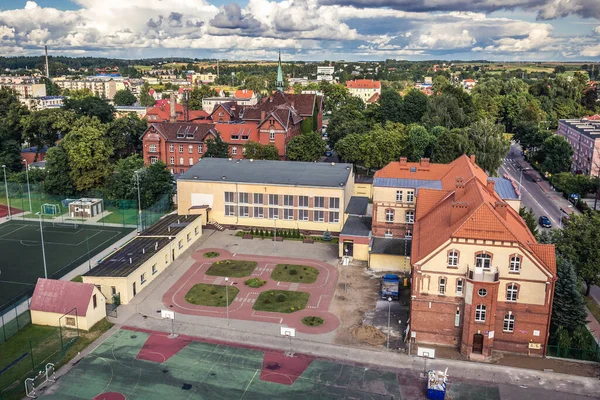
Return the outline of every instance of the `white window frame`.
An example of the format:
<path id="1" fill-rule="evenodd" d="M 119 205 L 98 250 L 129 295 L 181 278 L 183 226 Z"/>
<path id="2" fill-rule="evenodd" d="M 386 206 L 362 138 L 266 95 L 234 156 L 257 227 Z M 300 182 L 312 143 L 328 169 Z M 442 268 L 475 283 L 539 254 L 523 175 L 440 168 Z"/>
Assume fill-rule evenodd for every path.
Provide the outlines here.
<path id="1" fill-rule="evenodd" d="M 506 288 L 506 301 L 509 302 L 516 302 L 518 298 L 518 291 L 519 289 L 517 285 L 513 283 L 510 283 Z"/>
<path id="2" fill-rule="evenodd" d="M 239 192 L 238 195 L 238 203 L 241 204 L 249 204 L 249 193 L 245 192 Z"/>
<path id="3" fill-rule="evenodd" d="M 143 285 L 146 281 L 146 274 L 145 272 L 140 275 L 140 285 Z"/>
<path id="4" fill-rule="evenodd" d="M 456 294 L 459 295 L 463 295 L 464 289 L 464 281 L 462 278 L 458 278 L 456 282 Z"/>
<path id="5" fill-rule="evenodd" d="M 193 166 L 194 165 L 194 161 L 193 157 L 189 157 L 188 161 L 190 166 Z"/>
<path id="6" fill-rule="evenodd" d="M 232 155 L 237 155 L 237 148 L 238 147 L 234 146 L 232 148 Z"/>
<path id="7" fill-rule="evenodd" d="M 253 204 L 264 204 L 264 197 L 262 193 L 253 193 Z M 258 201 L 259 200 L 261 201 Z"/>
<path id="8" fill-rule="evenodd" d="M 324 211 L 320 210 L 314 210 L 313 213 L 313 221 L 316 222 L 324 222 Z"/>
<path id="9" fill-rule="evenodd" d="M 235 203 L 235 192 L 231 192 L 227 191 L 228 192 L 224 192 L 224 202 L 227 203 Z"/>
<path id="10" fill-rule="evenodd" d="M 393 223 L 394 221 L 395 215 L 395 211 L 391 209 L 387 209 L 385 212 L 385 221 L 389 223 Z"/>
<path id="11" fill-rule="evenodd" d="M 292 195 L 283 195 L 283 206 L 289 207 L 293 207 L 294 200 L 294 196 Z"/>
<path id="12" fill-rule="evenodd" d="M 438 293 L 441 295 L 445 295 L 446 289 L 446 278 L 440 278 L 439 282 L 439 286 Z"/>
<path id="13" fill-rule="evenodd" d="M 239 206 L 239 217 L 249 217 L 249 207 L 244 205 L 245 206 Z"/>
<path id="14" fill-rule="evenodd" d="M 407 210 L 405 213 L 405 223 L 414 223 L 414 211 L 412 210 Z"/>
<path id="15" fill-rule="evenodd" d="M 172 153 L 174 152 L 174 144 L 170 144 L 169 147 L 169 152 Z"/>
<path id="16" fill-rule="evenodd" d="M 268 213 L 268 219 L 279 219 L 279 209 L 275 207 L 269 207 Z"/>
<path id="17" fill-rule="evenodd" d="M 279 195 L 275 194 L 269 194 L 268 197 L 268 205 L 272 205 L 277 206 L 279 205 Z"/>
<path id="18" fill-rule="evenodd" d="M 193 145 L 189 144 L 191 145 L 188 145 L 188 152 L 189 154 L 193 154 Z"/>
<path id="19" fill-rule="evenodd" d="M 235 206 L 230 204 L 227 204 L 226 203 L 224 212 L 225 216 L 235 216 Z"/>
<path id="20" fill-rule="evenodd" d="M 170 165 L 175 165 L 175 158 L 176 157 L 172 156 L 170 158 Z"/>
<path id="21" fill-rule="evenodd" d="M 152 273 L 152 275 L 154 275 L 158 272 L 157 265 L 158 264 L 153 264 L 151 269 Z"/>
<path id="22" fill-rule="evenodd" d="M 332 209 L 339 209 L 340 207 L 340 198 L 335 197 L 331 197 L 330 199 L 329 197 L 329 208 Z"/>
<path id="23" fill-rule="evenodd" d="M 486 306 L 481 304 L 476 306 L 475 315 L 475 321 L 478 322 L 485 322 L 486 320 L 486 315 L 487 309 L 486 311 Z"/>
<path id="24" fill-rule="evenodd" d="M 451 250 L 448 254 L 448 261 L 447 265 L 450 266 L 454 267 L 458 266 L 459 255 L 458 251 L 454 250 Z"/>
<path id="25" fill-rule="evenodd" d="M 151 156 L 150 159 L 150 163 L 153 164 L 157 163 L 158 161 L 158 157 L 156 156 Z"/>
<path id="26" fill-rule="evenodd" d="M 407 192 L 406 201 L 409 203 L 413 203 L 414 201 L 414 191 L 409 191 Z"/>
<path id="27" fill-rule="evenodd" d="M 184 165 L 184 157 L 179 157 L 179 165 L 182 166 Z"/>
<path id="28" fill-rule="evenodd" d="M 301 208 L 308 208 L 309 206 L 309 196 L 298 196 L 298 207 Z"/>
<path id="29" fill-rule="evenodd" d="M 485 270 L 490 270 L 491 268 L 491 262 L 492 258 L 489 254 L 481 253 L 476 256 L 475 265 L 477 267 L 481 267 Z M 480 264 L 482 265 L 477 265 Z"/>
<path id="30" fill-rule="evenodd" d="M 399 190 L 397 190 L 396 193 L 396 202 L 402 202 L 403 200 L 403 191 Z"/>
<path id="31" fill-rule="evenodd" d="M 260 207 L 252 207 L 254 208 L 253 213 L 253 217 L 256 218 L 264 218 L 264 209 L 261 205 Z"/>
<path id="32" fill-rule="evenodd" d="M 286 220 L 293 220 L 294 218 L 294 210 L 291 208 L 284 208 L 283 211 L 283 219 Z"/>
<path id="33" fill-rule="evenodd" d="M 179 147 L 179 153 L 183 153 L 184 151 L 184 145 L 180 144 Z"/>
<path id="34" fill-rule="evenodd" d="M 336 223 L 340 222 L 339 221 L 339 212 L 337 211 L 333 211 L 329 212 L 329 222 Z"/>
<path id="35" fill-rule="evenodd" d="M 521 257 L 516 255 L 511 257 L 509 265 L 509 272 L 514 273 L 520 273 L 521 259 Z"/>
<path id="36" fill-rule="evenodd" d="M 514 332 L 515 316 L 510 312 L 507 314 L 505 314 L 503 322 L 503 332 Z"/>
<path id="37" fill-rule="evenodd" d="M 314 203 L 314 208 L 325 208 L 325 197 L 323 196 L 316 196 L 315 195 L 313 205 Z M 318 206 L 317 202 L 321 203 Z"/>
<path id="38" fill-rule="evenodd" d="M 203 153 L 203 144 L 198 144 L 198 153 L 201 154 Z"/>
<path id="39" fill-rule="evenodd" d="M 392 229 L 389 229 L 385 232 L 384 237 L 387 238 L 393 238 L 393 234 L 391 230 Z"/>
<path id="40" fill-rule="evenodd" d="M 150 144 L 149 147 L 149 152 L 154 153 L 158 152 L 157 151 L 157 145 L 155 144 Z"/>
<path id="41" fill-rule="evenodd" d="M 309 210 L 303 209 L 301 209 L 297 211 L 299 211 L 298 218 L 299 221 L 309 221 Z"/>

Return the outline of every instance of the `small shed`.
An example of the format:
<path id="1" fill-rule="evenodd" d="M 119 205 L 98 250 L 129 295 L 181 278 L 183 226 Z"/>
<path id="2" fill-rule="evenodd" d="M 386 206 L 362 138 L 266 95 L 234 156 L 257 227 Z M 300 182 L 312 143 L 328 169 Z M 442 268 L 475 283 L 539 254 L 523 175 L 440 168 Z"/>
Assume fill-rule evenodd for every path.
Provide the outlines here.
<path id="1" fill-rule="evenodd" d="M 32 323 L 39 325 L 58 326 L 88 330 L 98 322 L 106 317 L 105 296 L 92 284 L 39 278 L 32 297 L 30 307 Z"/>
<path id="2" fill-rule="evenodd" d="M 85 218 L 90 218 L 95 216 L 101 214 L 104 209 L 103 206 L 103 199 L 82 198 L 80 199 L 69 203 L 69 215 L 74 218 L 74 217 Z"/>

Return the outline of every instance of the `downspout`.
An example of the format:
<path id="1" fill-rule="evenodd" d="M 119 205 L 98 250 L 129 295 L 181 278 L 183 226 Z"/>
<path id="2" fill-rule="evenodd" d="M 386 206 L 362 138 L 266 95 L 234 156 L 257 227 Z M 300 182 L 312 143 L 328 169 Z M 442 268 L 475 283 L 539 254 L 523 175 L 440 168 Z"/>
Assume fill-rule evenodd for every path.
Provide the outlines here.
<path id="1" fill-rule="evenodd" d="M 551 292 L 549 303 L 547 323 L 547 331 L 544 346 L 543 353 L 542 357 L 546 358 L 547 348 L 549 340 L 550 328 L 553 301 L 554 297 L 554 292 L 555 284 L 557 280 L 557 279 L 556 275 L 552 280 L 552 284 L 547 286 L 551 286 L 552 294 Z"/>

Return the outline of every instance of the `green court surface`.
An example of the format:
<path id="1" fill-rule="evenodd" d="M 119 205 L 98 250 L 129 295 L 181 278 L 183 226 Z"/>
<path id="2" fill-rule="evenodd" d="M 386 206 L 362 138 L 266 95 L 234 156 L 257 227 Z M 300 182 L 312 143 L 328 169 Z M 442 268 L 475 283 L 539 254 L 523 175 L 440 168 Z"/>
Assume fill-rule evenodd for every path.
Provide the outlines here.
<path id="1" fill-rule="evenodd" d="M 0 224 L 0 310 L 15 300 L 31 293 L 38 278 L 44 276 L 44 272 L 39 222 L 15 220 Z M 44 240 L 48 278 L 59 278 L 84 262 L 95 255 L 109 247 L 133 230 L 129 228 L 88 225 L 65 224 L 54 222 L 45 222 L 43 226 Z"/>
<path id="2" fill-rule="evenodd" d="M 365 399 L 380 400 L 401 399 L 400 388 L 396 374 L 367 367 L 314 359 L 304 356 L 297 358 L 286 357 L 280 352 L 266 352 L 259 350 L 190 340 L 167 357 L 162 358 L 161 347 L 156 345 L 155 334 L 124 330 L 119 330 L 80 362 L 66 375 L 43 391 L 43 398 L 68 400 L 101 398 L 112 399 L 211 399 L 242 399 L 246 400 L 283 399 L 303 400 L 308 399 Z M 149 337 L 155 345 L 143 347 L 150 353 L 156 354 L 162 362 L 142 360 L 136 357 Z M 282 364 L 280 371 L 271 370 L 273 363 L 266 362 L 275 358 Z M 276 383 L 281 378 L 288 379 L 291 370 L 297 372 L 293 379 L 289 378 L 288 384 Z M 125 397 L 100 396 L 103 393 L 119 393 Z M 163 336 L 167 347 L 170 339 Z M 269 381 L 269 376 L 277 375 Z"/>

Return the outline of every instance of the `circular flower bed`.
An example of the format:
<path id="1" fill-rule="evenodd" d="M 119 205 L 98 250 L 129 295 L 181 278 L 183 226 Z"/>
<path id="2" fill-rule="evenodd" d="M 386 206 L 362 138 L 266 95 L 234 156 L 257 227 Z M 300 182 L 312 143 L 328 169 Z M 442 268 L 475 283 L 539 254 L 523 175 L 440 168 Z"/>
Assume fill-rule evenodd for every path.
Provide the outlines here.
<path id="1" fill-rule="evenodd" d="M 214 258 L 219 256 L 220 254 L 220 253 L 212 251 L 210 252 L 204 253 L 204 257 L 207 258 Z"/>
<path id="2" fill-rule="evenodd" d="M 308 316 L 303 318 L 302 318 L 301 322 L 306 326 L 315 327 L 322 325 L 325 321 L 320 317 L 312 316 Z"/>

